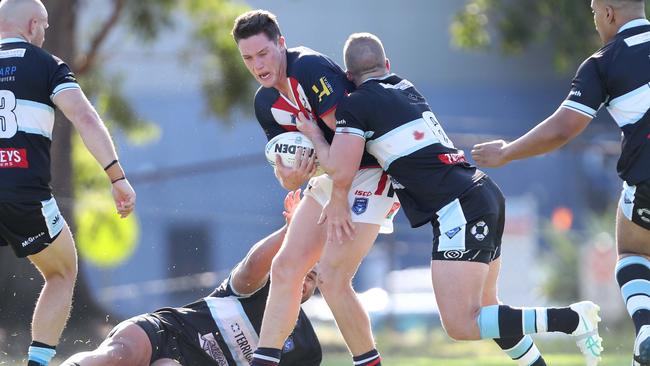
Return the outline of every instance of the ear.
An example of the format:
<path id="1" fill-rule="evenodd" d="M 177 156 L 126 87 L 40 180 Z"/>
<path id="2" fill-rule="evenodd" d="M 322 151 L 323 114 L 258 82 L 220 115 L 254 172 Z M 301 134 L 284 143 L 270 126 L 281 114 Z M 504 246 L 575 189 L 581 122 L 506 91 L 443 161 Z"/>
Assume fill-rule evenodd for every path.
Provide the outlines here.
<path id="1" fill-rule="evenodd" d="M 286 48 L 286 38 L 285 40 L 284 36 L 280 36 L 278 39 L 278 45 L 282 48 Z"/>
<path id="2" fill-rule="evenodd" d="M 615 22 L 615 12 L 613 7 L 608 5 L 608 6 L 605 7 L 606 14 L 606 18 L 608 23 L 611 24 Z"/>
<path id="3" fill-rule="evenodd" d="M 389 72 L 390 72 L 390 61 L 387 57 L 385 61 L 386 70 Z"/>

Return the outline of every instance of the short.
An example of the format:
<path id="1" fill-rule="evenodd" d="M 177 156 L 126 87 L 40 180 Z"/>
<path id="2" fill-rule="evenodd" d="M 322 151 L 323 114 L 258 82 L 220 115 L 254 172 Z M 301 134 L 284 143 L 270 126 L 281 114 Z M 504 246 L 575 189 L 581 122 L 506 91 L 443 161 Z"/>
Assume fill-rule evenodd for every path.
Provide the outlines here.
<path id="1" fill-rule="evenodd" d="M 627 219 L 644 228 L 650 231 L 650 179 L 633 186 L 630 186 L 624 181 L 621 196 L 619 202 L 619 206 Z"/>
<path id="2" fill-rule="evenodd" d="M 392 187 L 388 174 L 379 168 L 368 168 L 358 170 L 353 182 L 348 196 L 353 222 L 367 223 L 380 225 L 380 233 L 393 233 L 393 217 L 399 211 L 400 203 Z M 305 195 L 313 198 L 323 207 L 331 197 L 333 181 L 329 176 L 325 174 L 310 179 Z"/>
<path id="3" fill-rule="evenodd" d="M 54 198 L 48 200 L 23 203 L 0 203 L 0 246 L 11 246 L 17 257 L 21 258 L 39 253 L 55 240 L 61 232 L 65 224 L 65 221 L 60 211 Z"/>
<path id="4" fill-rule="evenodd" d="M 186 338 L 181 329 L 176 329 L 175 325 L 163 321 L 158 317 L 152 314 L 143 314 L 124 321 L 136 324 L 145 331 L 151 343 L 152 349 L 151 363 L 161 359 L 171 359 L 176 361 L 183 365 L 227 365 L 227 361 L 223 360 L 220 363 L 212 359 L 201 349 L 196 345 L 186 340 Z M 119 328 L 115 327 L 109 334 L 109 338 Z"/>
<path id="5" fill-rule="evenodd" d="M 489 177 L 484 176 L 454 200 L 438 211 L 436 216 L 432 221 L 434 239 L 432 255 L 432 260 L 465 261 L 481 262 L 488 264 L 500 257 L 505 220 L 505 198 L 496 184 Z"/>

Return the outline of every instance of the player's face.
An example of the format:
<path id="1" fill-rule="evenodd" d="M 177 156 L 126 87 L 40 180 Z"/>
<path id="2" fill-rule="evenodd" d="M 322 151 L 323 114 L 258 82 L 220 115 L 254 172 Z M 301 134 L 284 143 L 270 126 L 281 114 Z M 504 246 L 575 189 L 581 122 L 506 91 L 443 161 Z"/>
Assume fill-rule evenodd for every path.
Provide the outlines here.
<path id="1" fill-rule="evenodd" d="M 49 26 L 48 21 L 48 17 L 47 13 L 44 8 L 41 13 L 33 18 L 30 23 L 31 43 L 41 48 L 45 39 L 45 31 Z"/>
<path id="2" fill-rule="evenodd" d="M 307 301 L 314 293 L 317 286 L 318 276 L 316 269 L 312 269 L 306 276 L 303 283 L 302 292 L 302 297 L 301 302 L 303 303 Z"/>
<path id="3" fill-rule="evenodd" d="M 612 26 L 609 20 L 608 16 L 610 16 L 611 9 L 601 0 L 592 0 L 591 4 L 594 21 L 596 29 L 601 39 L 604 43 L 608 42 L 612 37 L 612 30 L 610 29 Z"/>
<path id="4" fill-rule="evenodd" d="M 286 51 L 284 37 L 280 37 L 277 42 L 270 39 L 263 32 L 245 39 L 241 39 L 238 44 L 238 48 L 246 66 L 249 71 L 261 85 L 268 88 L 273 87 L 280 83 L 286 72 L 283 68 L 286 67 L 284 60 L 286 58 L 285 49 Z"/>

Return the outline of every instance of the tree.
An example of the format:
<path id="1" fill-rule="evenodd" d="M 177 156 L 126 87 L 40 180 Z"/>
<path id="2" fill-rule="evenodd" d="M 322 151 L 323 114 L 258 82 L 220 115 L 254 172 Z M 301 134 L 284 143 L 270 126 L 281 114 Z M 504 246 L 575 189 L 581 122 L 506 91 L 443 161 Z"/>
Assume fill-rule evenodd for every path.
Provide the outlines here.
<path id="1" fill-rule="evenodd" d="M 85 91 L 93 101 L 109 127 L 123 129 L 127 134 L 147 127 L 147 123 L 138 118 L 119 88 L 119 77 L 102 74 L 101 68 L 102 47 L 110 34 L 120 27 L 127 27 L 145 41 L 153 41 L 161 31 L 174 26 L 173 13 L 183 11 L 194 19 L 195 30 L 188 37 L 215 56 L 206 61 L 203 72 L 211 77 L 205 77 L 204 89 L 208 111 L 226 119 L 233 109 L 246 107 L 253 91 L 253 84 L 239 58 L 238 51 L 230 36 L 230 31 L 234 18 L 246 8 L 226 0 L 148 0 L 111 0 L 109 14 L 97 27 L 88 44 L 76 46 L 79 0 L 50 0 L 45 3 L 49 13 L 50 28 L 47 32 L 44 48 L 67 61 L 75 73 Z M 6 351 L 13 353 L 23 353 L 30 337 L 29 324 L 34 303 L 42 283 L 36 270 L 25 260 L 18 260 L 11 255 L 0 255 L 0 266 L 10 276 L 3 276 L 0 280 L 4 296 L 0 297 L 0 334 L 13 334 L 6 344 Z M 106 194 L 106 187 L 95 178 L 79 179 L 79 167 L 73 165 L 73 129 L 70 122 L 57 112 L 52 149 L 53 188 L 63 214 L 74 231 L 74 206 L 76 189 L 91 190 L 99 188 Z M 95 303 L 80 271 L 72 317 L 62 342 L 62 346 L 70 346 L 79 340 L 85 342 L 98 340 L 104 325 L 109 322 L 107 313 Z"/>
<path id="2" fill-rule="evenodd" d="M 573 71 L 581 61 L 600 47 L 600 41 L 594 25 L 588 1 L 544 0 L 469 0 L 464 8 L 456 14 L 450 28 L 452 36 L 452 43 L 459 47 L 471 49 L 488 49 L 496 38 L 505 54 L 518 54 L 533 43 L 540 43 L 549 48 L 553 56 L 555 67 L 560 72 Z"/>

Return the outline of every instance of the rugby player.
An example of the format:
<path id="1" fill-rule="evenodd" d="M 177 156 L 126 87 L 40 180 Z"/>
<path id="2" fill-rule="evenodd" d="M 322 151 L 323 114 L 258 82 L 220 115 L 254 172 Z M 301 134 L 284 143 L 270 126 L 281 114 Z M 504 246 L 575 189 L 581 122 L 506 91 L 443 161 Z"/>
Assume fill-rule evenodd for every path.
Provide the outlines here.
<path id="1" fill-rule="evenodd" d="M 634 323 L 637 335 L 634 346 L 633 357 L 637 365 L 650 365 L 650 248 L 650 116 L 648 112 L 650 105 L 650 23 L 646 18 L 644 0 L 592 0 L 591 5 L 597 32 L 605 46 L 584 61 L 578 70 L 567 98 L 553 114 L 519 139 L 509 143 L 502 140 L 488 142 L 474 146 L 472 154 L 478 165 L 489 167 L 498 167 L 512 161 L 546 153 L 559 148 L 580 134 L 596 114 L 602 104 L 622 131 L 622 150 L 617 166 L 618 175 L 624 182 L 618 206 L 616 222 L 616 240 L 619 257 L 615 272 L 627 310 Z"/>
<path id="2" fill-rule="evenodd" d="M 73 74 L 65 62 L 41 49 L 48 24 L 48 13 L 40 0 L 3 0 L 0 4 L 0 246 L 10 246 L 17 257 L 28 257 L 41 273 L 45 281 L 34 311 L 31 329 L 32 343 L 28 350 L 28 366 L 47 365 L 52 358 L 69 315 L 77 271 L 77 256 L 70 230 L 60 212 L 50 187 L 50 148 L 56 108 L 60 109 L 76 128 L 85 144 L 96 160 L 105 168 L 119 215 L 124 218 L 129 215 L 135 204 L 135 194 L 120 165 L 108 131 L 77 83 Z"/>
<path id="3" fill-rule="evenodd" d="M 597 365 L 602 348 L 598 330 L 598 307 L 590 302 L 582 302 L 559 308 L 515 308 L 500 304 L 497 295 L 497 282 L 500 266 L 501 241 L 504 227 L 505 199 L 497 186 L 489 177 L 466 161 L 463 151 L 456 149 L 424 98 L 409 81 L 389 72 L 390 67 L 380 40 L 371 33 L 352 34 L 344 46 L 344 56 L 348 76 L 358 88 L 340 102 L 336 113 L 337 123 L 336 135 L 330 147 L 318 128 L 304 116 L 300 116 L 298 128 L 314 142 L 321 164 L 334 180 L 331 199 L 323 209 L 321 221 L 327 221 L 329 241 L 340 242 L 343 238 L 356 235 L 347 207 L 347 195 L 354 172 L 365 147 L 389 174 L 411 225 L 417 227 L 430 223 L 433 228 L 433 247 L 431 267 L 432 282 L 443 326 L 450 337 L 457 340 L 493 339 L 519 365 L 546 365 L 529 334 L 548 332 L 561 332 L 574 335 L 589 365 Z"/>
<path id="4" fill-rule="evenodd" d="M 147 366 L 151 364 L 157 366 L 173 365 L 198 366 L 207 365 L 230 366 L 248 366 L 258 341 L 258 337 L 269 289 L 269 274 L 272 260 L 280 248 L 292 216 L 300 200 L 300 190 L 287 193 L 284 203 L 287 225 L 255 244 L 246 256 L 231 272 L 228 278 L 216 289 L 206 297 L 179 308 L 165 308 L 131 318 L 117 325 L 109 334 L 106 340 L 94 351 L 75 354 L 61 366 L 103 366 L 114 365 Z M 316 366 L 321 362 L 322 354 L 319 342 L 310 322 L 301 309 L 300 314 L 289 337 L 284 341 L 281 365 Z M 317 273 L 313 268 L 303 281 L 301 301 L 306 301 L 312 296 L 316 287 Z"/>
<path id="5" fill-rule="evenodd" d="M 352 288 L 351 281 L 360 263 L 372 246 L 383 224 L 388 232 L 392 231 L 392 217 L 399 207 L 387 177 L 371 156 L 366 155 L 355 168 L 355 177 L 350 195 L 351 214 L 358 227 L 358 235 L 341 246 L 325 246 L 325 230 L 316 223 L 323 206 L 330 196 L 332 180 L 326 174 L 312 178 L 278 255 L 274 260 L 271 272 L 271 287 L 261 331 L 259 346 L 252 365 L 276 365 L 280 358 L 281 349 L 295 322 L 300 303 L 300 285 L 308 271 L 319 261 L 319 288 L 332 311 L 356 365 L 380 365 L 380 357 L 375 347 L 368 316 Z M 268 139 L 286 131 L 296 131 L 296 116 L 301 113 L 311 116 L 328 138 L 332 138 L 335 125 L 335 109 L 345 94 L 354 88 L 338 65 L 327 57 L 306 47 L 287 48 L 285 39 L 281 34 L 275 15 L 263 10 L 255 10 L 243 14 L 236 19 L 232 34 L 248 70 L 261 85 L 255 96 L 255 114 Z M 301 185 L 315 173 L 315 157 L 299 149 L 294 167 L 285 167 L 277 157 L 275 172 L 280 184 L 287 189 L 293 189 Z M 308 242 L 303 238 L 314 238 Z"/>

